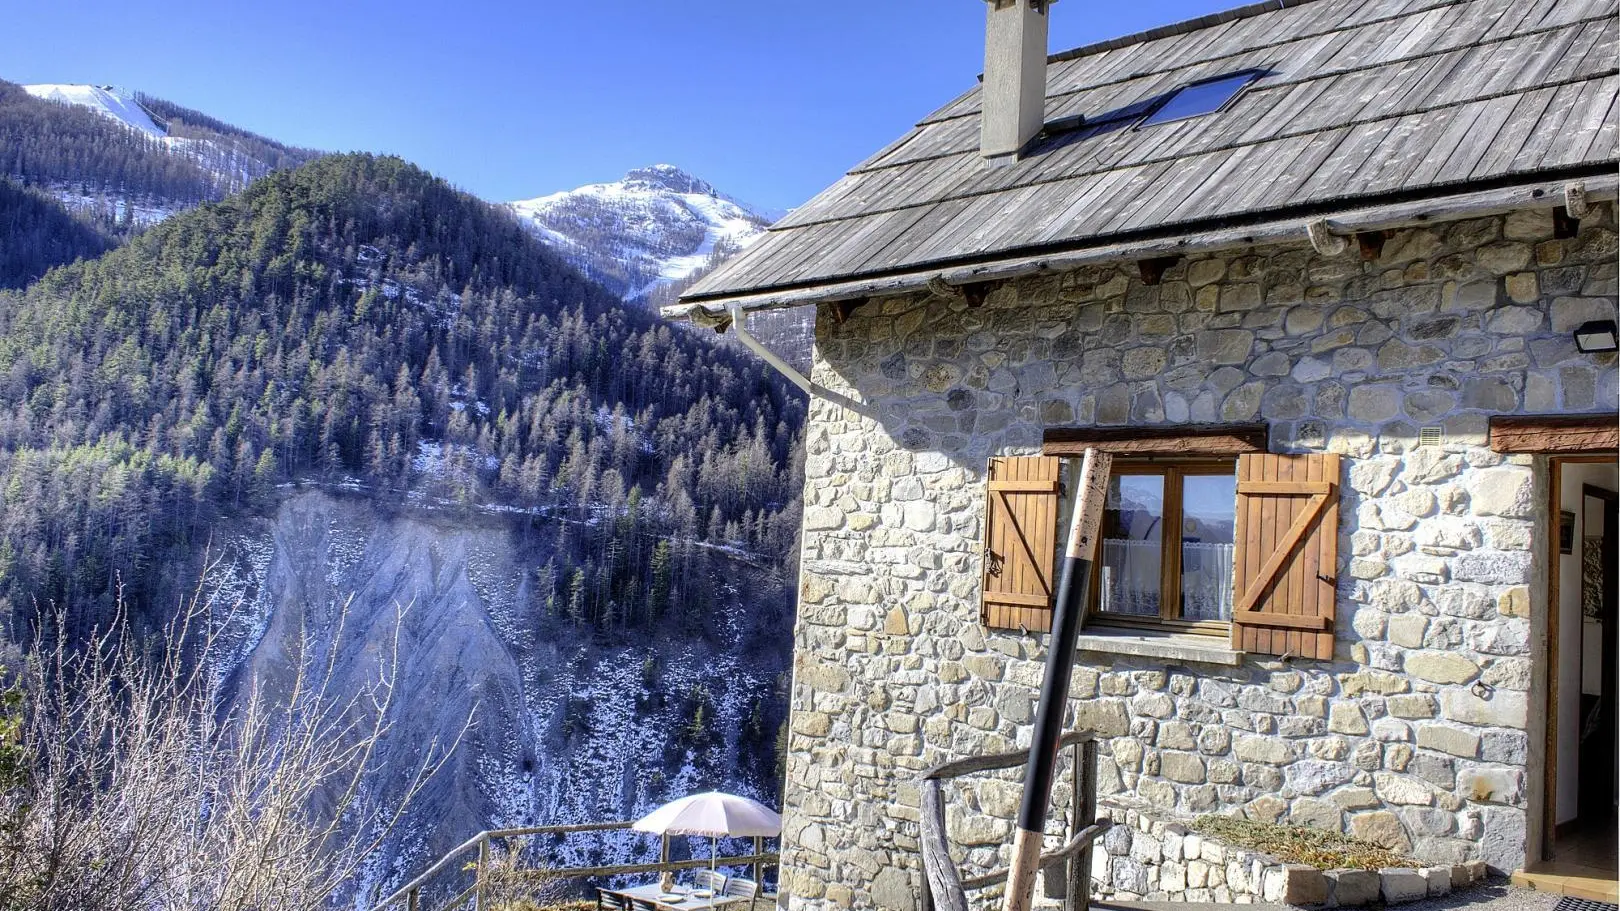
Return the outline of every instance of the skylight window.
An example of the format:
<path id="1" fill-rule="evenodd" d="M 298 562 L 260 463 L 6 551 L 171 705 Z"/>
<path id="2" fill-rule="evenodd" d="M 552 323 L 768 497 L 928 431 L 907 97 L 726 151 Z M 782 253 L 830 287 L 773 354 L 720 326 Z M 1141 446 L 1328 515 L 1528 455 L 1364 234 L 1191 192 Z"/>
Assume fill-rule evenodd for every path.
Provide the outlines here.
<path id="1" fill-rule="evenodd" d="M 1147 126 L 1210 114 L 1221 110 L 1245 87 L 1261 75 L 1260 71 L 1246 71 L 1185 86 L 1173 94 L 1154 111 L 1141 122 L 1140 126 Z"/>

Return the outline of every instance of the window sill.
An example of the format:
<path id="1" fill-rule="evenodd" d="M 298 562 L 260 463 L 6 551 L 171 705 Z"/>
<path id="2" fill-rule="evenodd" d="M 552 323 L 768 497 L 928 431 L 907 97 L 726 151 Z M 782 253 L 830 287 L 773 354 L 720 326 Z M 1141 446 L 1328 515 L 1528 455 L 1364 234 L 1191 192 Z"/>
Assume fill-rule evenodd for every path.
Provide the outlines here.
<path id="1" fill-rule="evenodd" d="M 1083 651 L 1201 663 L 1233 667 L 1241 665 L 1245 653 L 1232 650 L 1211 637 L 1139 631 L 1096 630 L 1079 635 L 1076 649 Z"/>

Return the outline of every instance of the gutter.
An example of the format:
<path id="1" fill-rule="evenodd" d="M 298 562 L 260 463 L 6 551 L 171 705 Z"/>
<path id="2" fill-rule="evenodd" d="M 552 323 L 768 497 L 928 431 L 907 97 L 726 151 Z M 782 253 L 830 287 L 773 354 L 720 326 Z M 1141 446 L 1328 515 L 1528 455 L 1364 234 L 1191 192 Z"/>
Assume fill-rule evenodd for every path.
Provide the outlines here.
<path id="1" fill-rule="evenodd" d="M 803 287 L 688 300 L 662 308 L 665 318 L 686 319 L 724 331 L 725 322 L 741 324 L 740 313 L 822 303 L 901 295 L 926 290 L 959 290 L 962 286 L 1066 271 L 1092 264 L 1176 256 L 1271 243 L 1311 241 L 1318 248 L 1331 236 L 1349 240 L 1353 234 L 1500 213 L 1530 206 L 1566 205 L 1572 190 L 1590 202 L 1616 200 L 1620 179 L 1613 172 L 1487 189 L 1441 197 L 1348 208 L 1327 214 L 1317 212 L 1255 223 L 1221 226 L 1203 232 L 1169 234 L 1104 245 L 1039 254 L 1010 255 L 969 264 L 941 265 L 875 277 L 832 282 Z"/>

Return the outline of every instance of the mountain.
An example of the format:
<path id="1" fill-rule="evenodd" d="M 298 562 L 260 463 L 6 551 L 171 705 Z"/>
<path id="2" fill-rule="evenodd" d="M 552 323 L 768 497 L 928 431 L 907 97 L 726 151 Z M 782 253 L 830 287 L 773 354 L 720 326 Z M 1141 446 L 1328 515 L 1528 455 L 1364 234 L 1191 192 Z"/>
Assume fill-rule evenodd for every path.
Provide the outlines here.
<path id="1" fill-rule="evenodd" d="M 21 86 L 29 95 L 40 100 L 81 107 L 158 140 L 168 139 L 167 130 L 156 122 L 151 115 L 135 98 L 112 87 L 75 84 L 36 84 Z"/>
<path id="2" fill-rule="evenodd" d="M 211 190 L 204 198 L 217 199 L 246 187 L 249 183 L 277 169 L 294 167 L 322 154 L 313 150 L 292 148 L 163 99 L 110 86 L 71 84 L 33 84 L 20 87 L 29 97 L 48 104 L 97 115 L 107 122 L 151 141 L 156 149 L 195 167 Z M 151 223 L 172 212 L 143 213 L 137 210 L 135 220 Z M 84 180 L 88 175 L 64 175 L 64 180 Z M 173 200 L 183 206 L 197 200 L 181 197 Z"/>
<path id="3" fill-rule="evenodd" d="M 668 164 L 630 171 L 622 180 L 508 204 L 540 237 L 582 271 L 628 302 L 635 302 L 654 312 L 725 260 L 743 250 L 782 214 L 752 208 L 720 192 L 711 184 Z M 760 313 L 750 319 L 750 332 L 803 373 L 809 369 L 814 311 L 809 309 Z M 721 342 L 735 345 L 734 336 L 727 336 Z"/>
<path id="4" fill-rule="evenodd" d="M 587 275 L 626 301 L 640 299 L 661 285 L 681 281 L 719 259 L 743 249 L 763 232 L 772 218 L 720 193 L 715 187 L 671 165 L 661 164 L 630 171 L 623 179 L 508 204 L 543 239 Z"/>
<path id="5" fill-rule="evenodd" d="M 453 742 L 471 717 L 461 748 L 390 838 L 362 888 L 392 885 L 482 827 L 628 818 L 685 791 L 716 786 L 775 800 L 775 734 L 784 720 L 806 402 L 750 355 L 669 326 L 587 280 L 500 207 L 486 205 L 397 158 L 341 154 L 266 175 L 240 193 L 163 220 L 107 254 L 56 268 L 23 290 L 0 295 L 0 629 L 35 629 L 73 641 L 115 622 L 146 632 L 162 625 L 200 577 L 226 657 L 209 669 L 224 702 L 286 691 L 311 649 L 349 682 L 370 678 L 377 642 L 398 639 L 404 660 L 375 796 L 388 801 L 425 744 Z M 567 857 L 646 857 L 657 845 L 628 840 L 557 846 Z"/>
<path id="6" fill-rule="evenodd" d="M 111 245 L 156 222 L 209 201 L 217 201 L 277 169 L 297 166 L 318 156 L 313 150 L 292 148 L 167 101 L 103 86 L 56 84 L 22 86 L 0 80 L 0 177 L 43 194 Z M 24 271 L 19 264 L 0 270 L 0 287 L 18 287 L 43 273 L 41 268 L 72 261 L 70 253 L 86 249 L 64 221 L 62 236 L 40 241 L 38 249 L 61 249 L 65 258 L 34 260 L 35 266 Z M 43 223 L 29 216 L 36 229 Z"/>

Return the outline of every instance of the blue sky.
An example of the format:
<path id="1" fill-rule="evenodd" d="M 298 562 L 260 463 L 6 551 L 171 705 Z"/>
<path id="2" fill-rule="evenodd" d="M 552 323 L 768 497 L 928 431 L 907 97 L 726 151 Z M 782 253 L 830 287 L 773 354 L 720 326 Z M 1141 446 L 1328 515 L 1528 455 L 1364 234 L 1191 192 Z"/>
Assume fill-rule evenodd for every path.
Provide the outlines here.
<path id="1" fill-rule="evenodd" d="M 367 150 L 399 154 L 490 200 L 517 199 L 617 177 L 632 167 L 664 161 L 677 164 L 747 201 L 774 209 L 797 205 L 971 84 L 981 68 L 984 0 L 619 0 L 615 2 L 448 2 L 341 0 L 222 3 L 217 0 L 74 0 L 59 4 L 6 4 L 0 39 L 0 78 L 18 82 L 107 82 L 153 93 L 286 142 L 332 150 Z M 1061 49 L 1238 5 L 1242 0 L 1141 0 L 1119 5 L 1067 0 L 1053 6 L 1052 48 Z"/>

